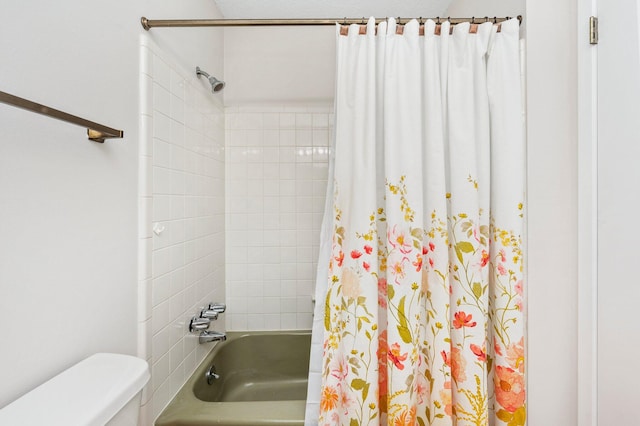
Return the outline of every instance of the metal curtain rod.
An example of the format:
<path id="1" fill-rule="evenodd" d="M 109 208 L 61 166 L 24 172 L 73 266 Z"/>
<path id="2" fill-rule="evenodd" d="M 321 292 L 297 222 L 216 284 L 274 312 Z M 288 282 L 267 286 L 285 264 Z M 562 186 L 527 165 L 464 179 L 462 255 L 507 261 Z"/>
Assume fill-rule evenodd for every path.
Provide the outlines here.
<path id="1" fill-rule="evenodd" d="M 152 20 L 142 17 L 141 20 L 142 27 L 147 31 L 154 27 L 230 27 L 234 26 L 238 27 L 255 26 L 321 26 L 334 25 L 338 23 L 345 25 L 356 24 L 366 24 L 367 18 L 304 19 L 203 19 L 181 20 Z M 454 25 L 467 22 L 474 24 L 479 24 L 487 22 L 500 23 L 512 18 L 509 17 L 459 18 L 425 18 L 419 17 L 420 23 L 430 19 L 439 23 L 447 21 Z M 411 20 L 417 18 L 397 18 L 396 22 L 401 25 L 405 24 Z M 376 24 L 387 20 L 385 18 L 376 18 Z M 521 15 L 516 18 L 522 23 L 522 17 Z"/>
<path id="2" fill-rule="evenodd" d="M 8 93 L 0 91 L 0 102 L 60 120 L 87 128 L 87 133 L 88 139 L 96 142 L 103 143 L 105 139 L 112 138 L 123 138 L 123 131 L 111 128 L 64 112 Z"/>

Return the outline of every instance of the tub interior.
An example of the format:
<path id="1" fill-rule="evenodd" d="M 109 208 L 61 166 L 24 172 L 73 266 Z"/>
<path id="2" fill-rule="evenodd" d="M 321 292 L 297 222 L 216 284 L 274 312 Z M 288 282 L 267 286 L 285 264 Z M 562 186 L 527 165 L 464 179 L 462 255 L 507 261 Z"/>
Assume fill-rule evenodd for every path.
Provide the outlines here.
<path id="1" fill-rule="evenodd" d="M 291 334 L 253 335 L 247 334 L 238 337 L 220 346 L 211 359 L 206 361 L 206 370 L 213 364 L 219 378 L 211 380 L 209 385 L 204 375 L 193 384 L 193 393 L 199 400 L 209 402 L 270 401 L 306 400 L 309 359 L 310 334 Z"/>
<path id="2" fill-rule="evenodd" d="M 164 426 L 303 426 L 306 400 L 311 331 L 298 331 L 254 332 L 229 332 L 227 342 L 218 343 L 156 420 L 155 426 Z M 211 365 L 215 365 L 216 373 L 219 377 L 208 384 L 206 374 Z"/>

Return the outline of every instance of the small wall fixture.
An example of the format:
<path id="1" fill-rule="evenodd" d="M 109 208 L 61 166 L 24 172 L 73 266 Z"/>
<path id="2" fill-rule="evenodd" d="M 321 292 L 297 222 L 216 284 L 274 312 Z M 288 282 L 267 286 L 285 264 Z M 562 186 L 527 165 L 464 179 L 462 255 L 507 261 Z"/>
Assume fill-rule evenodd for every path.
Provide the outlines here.
<path id="1" fill-rule="evenodd" d="M 225 82 L 217 79 L 216 77 L 211 76 L 206 72 L 200 69 L 199 65 L 197 68 L 196 66 L 196 73 L 199 79 L 201 75 L 207 78 L 212 87 L 212 92 L 215 93 L 221 91 L 225 86 Z"/>

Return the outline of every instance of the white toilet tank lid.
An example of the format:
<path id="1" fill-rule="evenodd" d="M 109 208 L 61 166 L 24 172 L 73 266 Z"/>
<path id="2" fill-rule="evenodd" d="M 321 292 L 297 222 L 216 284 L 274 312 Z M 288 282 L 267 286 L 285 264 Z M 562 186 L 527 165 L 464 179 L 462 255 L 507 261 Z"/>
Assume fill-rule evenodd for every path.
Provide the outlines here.
<path id="1" fill-rule="evenodd" d="M 25 426 L 82 426 L 104 425 L 116 414 L 144 387 L 150 376 L 147 362 L 139 358 L 127 355 L 107 353 L 97 353 L 74 365 L 0 410 L 0 425 Z"/>

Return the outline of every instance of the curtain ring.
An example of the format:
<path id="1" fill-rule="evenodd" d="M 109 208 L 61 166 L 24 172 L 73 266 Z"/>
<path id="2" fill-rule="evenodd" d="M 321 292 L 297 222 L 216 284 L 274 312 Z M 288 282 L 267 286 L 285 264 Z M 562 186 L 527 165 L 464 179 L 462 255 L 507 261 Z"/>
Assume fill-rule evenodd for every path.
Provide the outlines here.
<path id="1" fill-rule="evenodd" d="M 441 21 L 440 23 L 440 17 L 435 18 L 437 19 L 437 25 L 440 25 Z"/>
<path id="2" fill-rule="evenodd" d="M 423 23 L 423 18 L 420 16 L 418 21 L 421 26 Z"/>
<path id="3" fill-rule="evenodd" d="M 475 24 L 475 17 L 472 17 L 470 22 L 471 24 Z"/>
<path id="4" fill-rule="evenodd" d="M 347 23 L 347 19 L 345 15 L 343 22 L 343 26 L 344 24 L 346 27 Z"/>
<path id="5" fill-rule="evenodd" d="M 487 16 L 485 16 L 485 23 L 488 22 L 489 22 L 489 17 Z"/>
<path id="6" fill-rule="evenodd" d="M 497 24 L 497 17 L 494 16 L 493 23 L 496 24 Z"/>
<path id="7" fill-rule="evenodd" d="M 362 17 L 361 25 L 364 25 L 365 23 L 365 17 Z"/>

